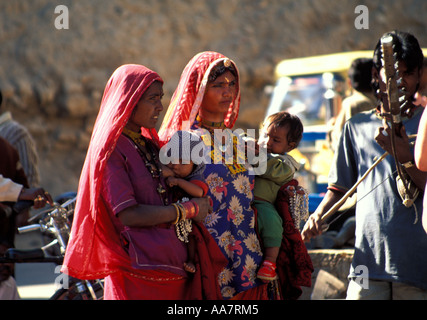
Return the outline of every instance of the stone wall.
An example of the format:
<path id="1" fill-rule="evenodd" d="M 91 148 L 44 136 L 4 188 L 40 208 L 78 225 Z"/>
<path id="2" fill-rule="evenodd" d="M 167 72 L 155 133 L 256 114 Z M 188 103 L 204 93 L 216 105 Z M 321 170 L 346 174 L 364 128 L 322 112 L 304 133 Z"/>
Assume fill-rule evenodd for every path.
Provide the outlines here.
<path id="1" fill-rule="evenodd" d="M 348 285 L 348 279 L 347 279 L 354 253 L 354 249 L 317 249 L 308 251 L 313 264 L 314 270 L 312 274 L 312 285 L 310 288 L 302 286 L 303 292 L 299 300 L 322 299 L 344 299 L 346 296 L 346 292 Z"/>
<path id="2" fill-rule="evenodd" d="M 139 63 L 156 70 L 165 79 L 165 94 L 164 103 L 166 107 L 187 61 L 197 52 L 208 50 L 220 51 L 235 60 L 241 72 L 242 90 L 241 111 L 237 126 L 242 128 L 257 127 L 263 116 L 268 103 L 263 87 L 274 82 L 273 72 L 275 64 L 283 59 L 344 51 L 372 49 L 381 34 L 392 29 L 408 30 L 416 35 L 424 47 L 427 42 L 425 15 L 427 2 L 411 0 L 390 0 L 386 2 L 322 0 L 187 0 L 128 0 L 124 1 L 102 0 L 79 1 L 65 0 L 20 0 L 0 2 L 0 54 L 2 61 L 0 65 L 0 84 L 4 97 L 4 108 L 12 111 L 16 119 L 28 127 L 37 141 L 41 162 L 42 184 L 55 195 L 68 190 L 76 190 L 80 172 L 105 84 L 115 68 L 124 63 Z M 69 29 L 55 29 L 55 7 L 62 4 L 68 8 Z M 366 5 L 369 11 L 368 29 L 356 29 L 354 22 L 357 17 L 354 10 L 359 4 Z"/>

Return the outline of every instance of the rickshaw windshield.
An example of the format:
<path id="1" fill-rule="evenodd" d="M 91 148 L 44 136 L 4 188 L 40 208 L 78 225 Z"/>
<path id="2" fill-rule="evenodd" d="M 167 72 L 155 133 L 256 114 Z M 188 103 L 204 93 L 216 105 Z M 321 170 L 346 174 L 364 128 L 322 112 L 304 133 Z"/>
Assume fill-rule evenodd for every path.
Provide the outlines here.
<path id="1" fill-rule="evenodd" d="M 305 126 L 324 125 L 328 120 L 327 100 L 328 84 L 326 83 L 323 75 L 310 75 L 312 76 L 289 77 L 283 77 L 278 80 L 274 89 L 272 98 L 268 109 L 267 114 L 272 114 L 279 111 L 287 111 L 290 113 L 298 115 Z"/>

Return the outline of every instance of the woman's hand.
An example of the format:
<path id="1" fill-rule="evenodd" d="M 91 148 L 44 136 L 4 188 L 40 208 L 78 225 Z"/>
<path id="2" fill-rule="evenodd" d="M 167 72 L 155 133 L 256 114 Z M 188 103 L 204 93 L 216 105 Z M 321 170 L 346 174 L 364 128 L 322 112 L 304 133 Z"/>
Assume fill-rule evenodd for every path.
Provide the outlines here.
<path id="1" fill-rule="evenodd" d="M 210 198 L 208 197 L 205 197 L 201 198 L 192 198 L 191 201 L 195 202 L 198 206 L 199 207 L 199 211 L 198 215 L 193 218 L 196 222 L 200 222 L 204 220 L 206 218 L 207 214 L 212 212 L 212 208 Z"/>

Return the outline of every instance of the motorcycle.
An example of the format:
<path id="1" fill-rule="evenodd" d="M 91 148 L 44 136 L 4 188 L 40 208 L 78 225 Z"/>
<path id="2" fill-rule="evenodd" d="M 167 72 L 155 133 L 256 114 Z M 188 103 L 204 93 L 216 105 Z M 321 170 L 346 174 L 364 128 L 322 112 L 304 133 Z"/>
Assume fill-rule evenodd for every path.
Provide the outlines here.
<path id="1" fill-rule="evenodd" d="M 41 232 L 49 242 L 41 248 L 26 250 L 21 250 L 14 248 L 10 248 L 5 252 L 4 257 L 0 257 L 0 264 L 5 263 L 24 263 L 43 262 L 56 263 L 58 266 L 62 264 L 70 234 L 76 198 L 75 193 L 70 193 L 62 195 L 56 199 L 53 206 L 36 214 L 27 221 L 31 224 L 18 228 L 18 233 L 24 233 L 36 231 Z M 103 300 L 103 279 L 93 280 L 82 280 L 74 278 L 62 273 L 58 278 L 62 280 L 61 286 L 48 300 Z M 18 202 L 13 209 L 18 212 L 29 206 L 28 200 L 24 202 Z"/>

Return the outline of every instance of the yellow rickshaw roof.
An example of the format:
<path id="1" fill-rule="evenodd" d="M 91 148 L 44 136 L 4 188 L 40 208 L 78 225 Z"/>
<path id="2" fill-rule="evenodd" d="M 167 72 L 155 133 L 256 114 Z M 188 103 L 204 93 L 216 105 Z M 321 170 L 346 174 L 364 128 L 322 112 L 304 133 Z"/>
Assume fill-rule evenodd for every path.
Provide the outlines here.
<path id="1" fill-rule="evenodd" d="M 301 76 L 313 74 L 321 74 L 329 72 L 342 73 L 347 72 L 351 65 L 352 61 L 358 58 L 373 58 L 373 50 L 361 50 L 359 51 L 353 51 L 330 54 L 283 60 L 276 65 L 275 72 L 276 79 L 286 76 Z M 423 49 L 424 56 L 427 56 L 427 49 Z"/>

